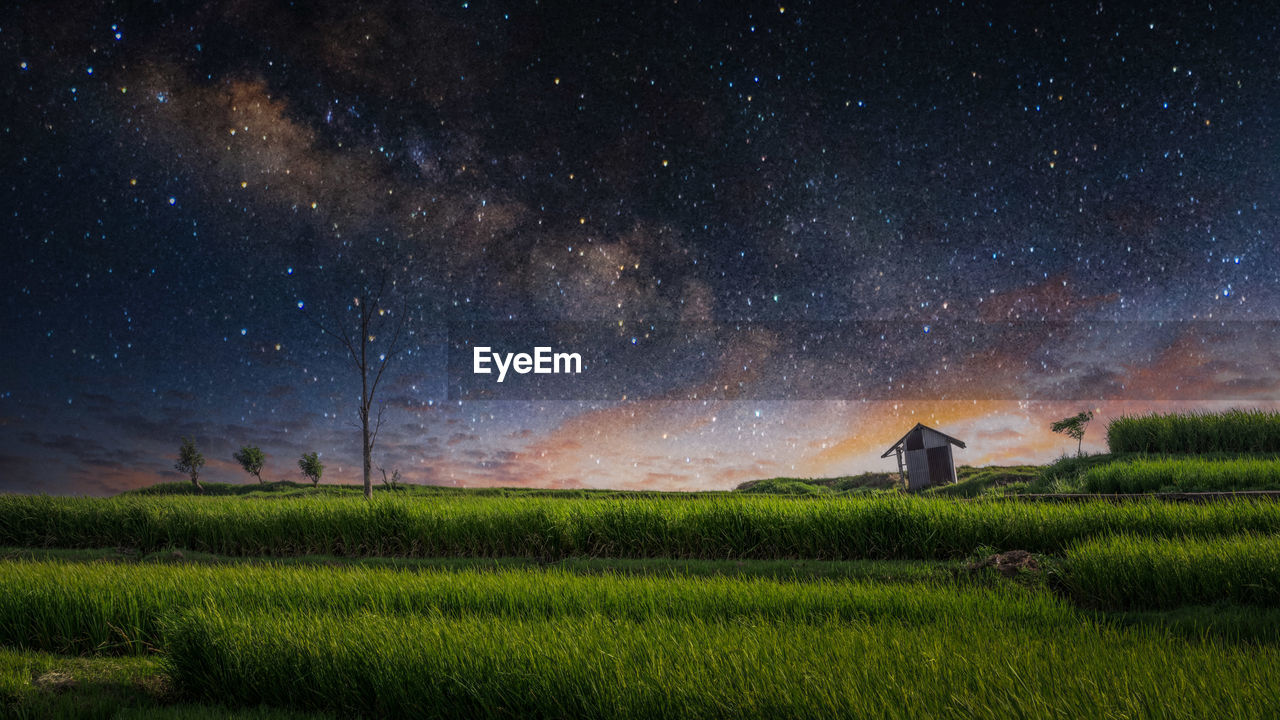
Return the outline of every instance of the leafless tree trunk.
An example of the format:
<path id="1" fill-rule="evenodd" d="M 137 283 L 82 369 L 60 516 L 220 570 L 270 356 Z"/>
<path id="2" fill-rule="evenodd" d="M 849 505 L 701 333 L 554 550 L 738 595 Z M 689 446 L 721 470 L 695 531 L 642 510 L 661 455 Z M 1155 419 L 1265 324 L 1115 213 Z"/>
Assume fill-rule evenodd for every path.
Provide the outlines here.
<path id="1" fill-rule="evenodd" d="M 338 325 L 312 318 L 313 323 L 324 333 L 337 339 L 347 351 L 349 357 L 361 380 L 361 399 L 358 411 L 362 436 L 364 497 L 372 498 L 371 470 L 372 466 L 372 454 L 378 434 L 383 424 L 385 406 L 379 406 L 375 417 L 371 417 L 375 393 L 389 362 L 403 350 L 402 344 L 404 324 L 408 313 L 406 308 L 401 307 L 399 312 L 390 311 L 382 304 L 387 281 L 384 273 L 375 289 L 365 284 L 351 302 L 358 315 L 354 334 L 341 330 Z M 393 323 L 389 340 L 381 352 L 376 352 L 371 345 L 379 341 L 379 333 L 386 325 L 389 317 Z"/>

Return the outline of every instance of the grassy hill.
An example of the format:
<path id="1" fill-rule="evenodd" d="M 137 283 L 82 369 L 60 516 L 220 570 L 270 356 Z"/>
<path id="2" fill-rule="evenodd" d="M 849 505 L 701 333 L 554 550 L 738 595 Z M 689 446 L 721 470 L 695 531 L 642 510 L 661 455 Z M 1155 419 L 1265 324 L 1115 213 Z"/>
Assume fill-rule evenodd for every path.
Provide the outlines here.
<path id="1" fill-rule="evenodd" d="M 755 494 L 814 495 L 847 493 L 854 494 L 899 491 L 902 485 L 897 473 L 879 472 L 868 472 L 862 474 L 829 478 L 794 478 L 782 477 L 748 481 L 737 486 L 736 491 Z M 993 492 L 1016 491 L 1039 479 L 1042 468 L 1038 466 L 1021 465 L 1017 466 L 957 467 L 957 484 L 927 489 L 926 493 L 957 497 L 970 497 Z"/>
<path id="2" fill-rule="evenodd" d="M 1025 465 L 1012 466 L 958 467 L 956 483 L 929 487 L 918 493 L 925 496 L 968 498 L 1022 494 L 1044 494 L 1192 492 L 1280 491 L 1280 456 L 1272 453 L 1234 453 L 1216 452 L 1197 455 L 1128 453 L 1106 453 L 1062 458 L 1045 466 Z M 772 478 L 741 483 L 735 490 L 742 493 L 803 496 L 808 495 L 865 494 L 900 492 L 902 487 L 897 473 L 866 473 L 859 475 L 830 478 Z"/>

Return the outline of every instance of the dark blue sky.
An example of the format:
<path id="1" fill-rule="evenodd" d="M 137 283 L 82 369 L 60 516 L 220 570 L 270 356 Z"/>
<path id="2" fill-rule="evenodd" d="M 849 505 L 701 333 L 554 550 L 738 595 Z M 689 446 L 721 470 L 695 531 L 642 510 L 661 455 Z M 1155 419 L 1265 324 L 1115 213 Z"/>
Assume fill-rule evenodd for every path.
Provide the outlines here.
<path id="1" fill-rule="evenodd" d="M 358 477 L 357 378 L 304 314 L 338 324 L 350 319 L 348 298 L 374 274 L 393 277 L 393 304 L 415 332 L 380 393 L 389 420 L 376 461 L 418 482 L 682 488 L 724 487 L 761 475 L 838 473 L 879 468 L 876 451 L 920 418 L 979 440 L 962 463 L 1044 459 L 1060 452 L 1047 421 L 1089 406 L 1108 414 L 1169 407 L 1274 406 L 1280 401 L 1276 328 L 1280 303 L 1277 11 L 1229 2 L 1151 8 L 1103 2 L 1010 12 L 980 3 L 770 5 L 655 3 L 621 9 L 572 3 L 385 4 L 241 2 L 202 6 L 37 2 L 0 10 L 0 80 L 4 90 L 3 276 L 6 350 L 0 365 L 0 490 L 102 493 L 168 478 L 179 435 L 193 434 L 211 459 L 209 480 L 244 480 L 229 454 L 243 442 L 268 450 L 267 477 L 292 477 L 297 454 L 319 450 L 337 482 Z M 447 347 L 547 338 L 589 356 L 588 372 L 547 389 L 520 384 L 487 389 L 446 367 Z"/>

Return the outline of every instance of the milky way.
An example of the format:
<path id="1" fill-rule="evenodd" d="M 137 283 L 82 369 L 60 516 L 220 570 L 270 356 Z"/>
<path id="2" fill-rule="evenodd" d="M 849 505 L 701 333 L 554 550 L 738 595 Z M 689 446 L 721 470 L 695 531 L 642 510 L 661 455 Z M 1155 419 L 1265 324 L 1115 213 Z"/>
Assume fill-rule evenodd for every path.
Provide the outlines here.
<path id="1" fill-rule="evenodd" d="M 1075 2 L 1045 13 L 965 3 L 926 5 L 629 3 L 294 4 L 262 1 L 187 6 L 38 2 L 0 10 L 0 82 L 3 86 L 5 356 L 0 367 L 0 491 L 105 493 L 168 479 L 180 436 L 193 436 L 209 458 L 208 480 L 247 482 L 230 455 L 244 443 L 267 450 L 266 479 L 296 479 L 296 456 L 318 450 L 336 483 L 360 476 L 359 384 L 342 347 L 316 325 L 350 323 L 360 288 L 386 281 L 386 308 L 411 331 L 375 399 L 387 419 L 374 462 L 417 483 L 680 489 L 728 488 L 748 478 L 891 470 L 878 454 L 918 420 L 967 440 L 958 463 L 1043 461 L 1071 449 L 1047 424 L 1088 407 L 1105 418 L 1132 411 L 1280 406 L 1280 31 L 1280 12 L 1224 2 L 1171 10 Z M 527 352 L 540 343 L 583 354 L 581 375 L 510 378 L 500 386 L 467 370 L 474 345 Z M 1105 447 L 1096 424 L 1084 446 Z"/>

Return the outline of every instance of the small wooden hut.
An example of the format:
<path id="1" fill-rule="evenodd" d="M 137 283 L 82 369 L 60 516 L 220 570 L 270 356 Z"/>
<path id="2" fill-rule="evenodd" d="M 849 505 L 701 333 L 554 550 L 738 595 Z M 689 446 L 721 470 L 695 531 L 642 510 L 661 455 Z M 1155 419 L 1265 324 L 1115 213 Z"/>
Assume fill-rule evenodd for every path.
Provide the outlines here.
<path id="1" fill-rule="evenodd" d="M 932 428 L 918 423 L 880 457 L 886 458 L 891 454 L 896 454 L 900 476 L 904 478 L 908 491 L 914 491 L 936 484 L 956 483 L 956 473 L 950 445 L 966 448 L 964 442 Z"/>

